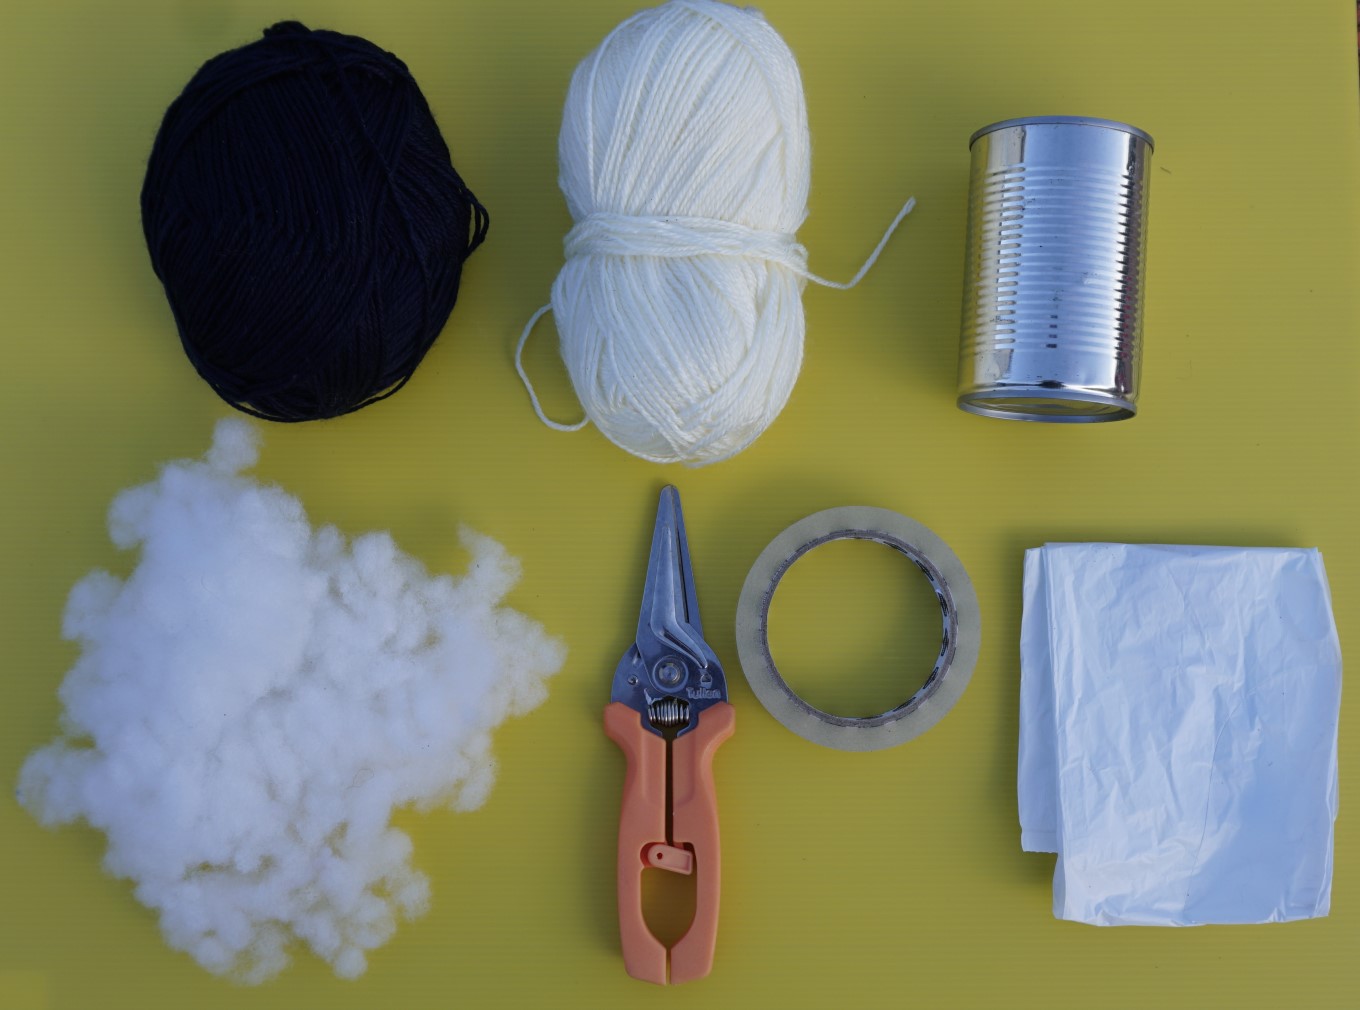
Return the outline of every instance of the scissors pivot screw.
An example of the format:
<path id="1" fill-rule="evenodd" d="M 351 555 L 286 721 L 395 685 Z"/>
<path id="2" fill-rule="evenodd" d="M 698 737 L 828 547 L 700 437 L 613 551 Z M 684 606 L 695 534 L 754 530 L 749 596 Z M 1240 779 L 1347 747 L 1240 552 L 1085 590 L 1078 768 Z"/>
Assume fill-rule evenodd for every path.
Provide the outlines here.
<path id="1" fill-rule="evenodd" d="M 686 671 L 683 665 L 674 659 L 666 659 L 658 663 L 653 673 L 654 678 L 658 686 L 664 689 L 674 688 L 680 685 L 685 678 Z"/>

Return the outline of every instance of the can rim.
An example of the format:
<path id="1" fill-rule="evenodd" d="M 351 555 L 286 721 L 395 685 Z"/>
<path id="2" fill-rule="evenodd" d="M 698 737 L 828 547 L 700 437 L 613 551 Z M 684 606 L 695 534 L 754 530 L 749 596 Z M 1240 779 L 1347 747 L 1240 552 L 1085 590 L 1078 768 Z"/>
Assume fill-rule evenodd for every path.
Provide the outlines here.
<path id="1" fill-rule="evenodd" d="M 1136 136 L 1144 140 L 1150 148 L 1156 148 L 1153 139 L 1147 132 L 1124 122 L 1093 117 L 1073 116 L 1037 116 L 1008 119 L 996 122 L 983 127 L 971 135 L 969 142 L 970 149 L 979 137 L 1002 129 L 1019 126 L 1040 125 L 1075 125 L 1096 127 L 1113 130 Z"/>
<path id="2" fill-rule="evenodd" d="M 1098 423 L 1130 419 L 1137 415 L 1137 406 L 1132 397 L 1073 388 L 1054 388 L 1038 385 L 1015 385 L 970 390 L 957 395 L 956 405 L 961 410 L 978 415 L 1009 420 L 1055 423 Z M 1078 407 L 1083 404 L 1115 409 L 1098 412 L 1076 410 L 1063 414 L 1024 409 L 1016 404 L 1024 400 L 1047 401 L 1064 401 Z"/>

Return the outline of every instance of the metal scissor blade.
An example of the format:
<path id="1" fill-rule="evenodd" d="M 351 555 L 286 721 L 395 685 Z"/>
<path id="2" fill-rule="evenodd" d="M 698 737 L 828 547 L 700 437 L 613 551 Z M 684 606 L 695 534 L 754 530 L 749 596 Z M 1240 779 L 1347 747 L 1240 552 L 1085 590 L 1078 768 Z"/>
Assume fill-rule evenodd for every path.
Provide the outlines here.
<path id="1" fill-rule="evenodd" d="M 678 492 L 673 486 L 668 485 L 661 491 L 641 609 L 637 641 L 641 645 L 651 639 L 684 654 L 701 669 L 707 666 L 707 650 L 704 646 L 688 546 Z"/>

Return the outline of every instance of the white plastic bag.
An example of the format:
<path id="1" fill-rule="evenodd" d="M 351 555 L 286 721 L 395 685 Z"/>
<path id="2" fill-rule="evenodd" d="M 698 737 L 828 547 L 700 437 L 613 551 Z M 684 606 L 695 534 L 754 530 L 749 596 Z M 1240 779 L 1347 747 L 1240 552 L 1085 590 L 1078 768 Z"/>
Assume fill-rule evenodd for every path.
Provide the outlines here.
<path id="1" fill-rule="evenodd" d="M 1316 550 L 1101 544 L 1052 544 L 1026 552 L 1018 784 L 1023 849 L 1059 853 L 1054 882 L 1054 916 L 1100 925 L 1282 922 L 1328 914 L 1337 798 L 1337 738 L 1342 662 L 1322 558 Z"/>

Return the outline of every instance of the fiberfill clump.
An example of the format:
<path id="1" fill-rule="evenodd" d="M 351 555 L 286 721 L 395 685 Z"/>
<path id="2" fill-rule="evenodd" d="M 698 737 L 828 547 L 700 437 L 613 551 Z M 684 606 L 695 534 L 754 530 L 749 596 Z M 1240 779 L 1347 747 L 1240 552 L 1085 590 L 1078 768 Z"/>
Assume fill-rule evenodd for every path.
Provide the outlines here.
<path id="1" fill-rule="evenodd" d="M 312 529 L 297 498 L 240 474 L 256 461 L 254 436 L 246 421 L 221 421 L 206 461 L 173 461 L 154 482 L 120 493 L 108 514 L 111 537 L 120 548 L 140 547 L 141 559 L 128 579 L 93 571 L 72 588 L 63 632 L 82 652 L 59 690 L 64 707 L 61 737 L 29 757 L 20 775 L 19 801 L 47 826 L 83 821 L 107 834 L 106 870 L 135 883 L 137 900 L 158 913 L 166 941 L 211 971 L 257 982 L 284 968 L 291 943 L 301 940 L 343 976 L 357 976 L 366 968 L 365 952 L 391 937 L 398 917 L 418 915 L 428 903 L 428 879 L 411 865 L 412 840 L 389 823 L 394 807 L 448 804 L 465 811 L 482 805 L 494 780 L 490 732 L 509 716 L 528 712 L 547 697 L 543 681 L 562 667 L 564 648 L 535 622 L 500 603 L 518 578 L 519 566 L 495 540 L 463 531 L 471 562 L 464 577 L 432 576 L 384 532 L 367 533 L 350 543 L 332 526 Z"/>

